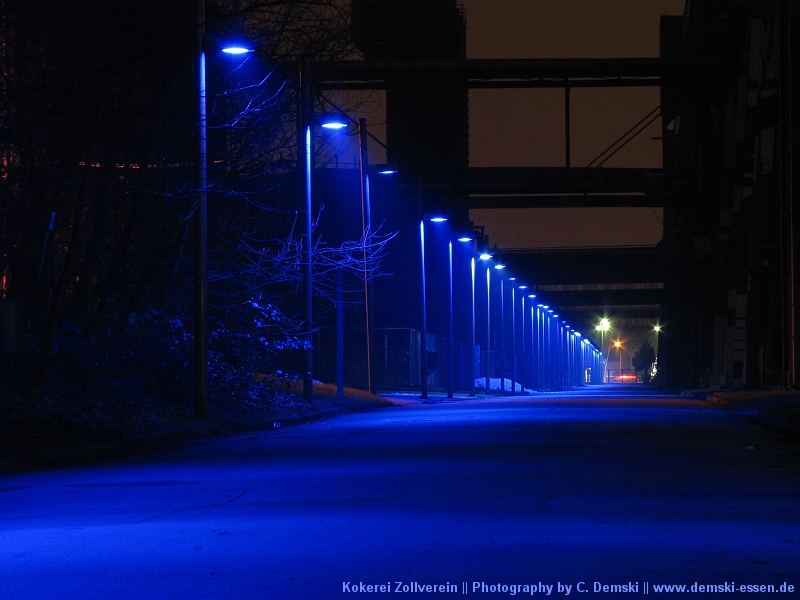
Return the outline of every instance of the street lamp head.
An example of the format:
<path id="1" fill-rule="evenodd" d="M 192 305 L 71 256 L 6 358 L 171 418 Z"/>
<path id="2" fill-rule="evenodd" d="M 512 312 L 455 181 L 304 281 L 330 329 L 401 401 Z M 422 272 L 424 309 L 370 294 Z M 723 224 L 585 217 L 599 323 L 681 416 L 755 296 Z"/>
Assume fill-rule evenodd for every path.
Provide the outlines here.
<path id="1" fill-rule="evenodd" d="M 657 324 L 653 326 L 653 331 L 656 333 L 660 333 L 662 330 L 662 326 L 658 324 Z"/>
<path id="2" fill-rule="evenodd" d="M 441 216 L 431 216 L 429 220 L 434 223 L 440 223 L 445 222 L 447 221 L 447 217 Z"/>
<path id="3" fill-rule="evenodd" d="M 242 55 L 254 52 L 253 48 L 249 48 L 241 45 L 231 45 L 222 48 L 221 51 L 222 53 L 230 55 Z"/>
<path id="4" fill-rule="evenodd" d="M 595 330 L 602 332 L 607 332 L 611 329 L 611 324 L 609 319 L 604 317 L 600 321 L 598 325 L 596 325 Z"/>
<path id="5" fill-rule="evenodd" d="M 349 124 L 347 120 L 338 115 L 325 115 L 320 118 L 320 126 L 325 129 L 332 130 L 339 130 L 347 128 Z"/>
<path id="6" fill-rule="evenodd" d="M 532 299 L 536 298 L 537 297 L 536 294 L 528 294 L 528 297 Z"/>
<path id="7" fill-rule="evenodd" d="M 621 349 L 623 345 L 621 341 L 619 340 L 614 340 L 613 344 L 614 346 L 614 348 Z"/>
<path id="8" fill-rule="evenodd" d="M 457 241 L 464 243 L 472 242 L 474 238 L 469 236 L 464 235 L 457 238 Z"/>
<path id="9" fill-rule="evenodd" d="M 506 268 L 506 265 L 502 264 L 498 264 L 493 267 L 497 270 L 502 270 Z"/>
<path id="10" fill-rule="evenodd" d="M 395 165 L 389 164 L 380 165 L 375 167 L 377 174 L 386 176 L 393 175 L 399 173 L 399 169 Z"/>
<path id="11" fill-rule="evenodd" d="M 516 281 L 517 279 L 517 277 L 508 277 L 509 281 Z"/>
<path id="12" fill-rule="evenodd" d="M 484 252 L 479 255 L 480 260 L 486 261 L 491 260 L 492 256 L 493 255 Z"/>
<path id="13" fill-rule="evenodd" d="M 527 289 L 528 286 L 523 284 L 521 285 L 520 285 L 517 287 L 521 290 Z"/>

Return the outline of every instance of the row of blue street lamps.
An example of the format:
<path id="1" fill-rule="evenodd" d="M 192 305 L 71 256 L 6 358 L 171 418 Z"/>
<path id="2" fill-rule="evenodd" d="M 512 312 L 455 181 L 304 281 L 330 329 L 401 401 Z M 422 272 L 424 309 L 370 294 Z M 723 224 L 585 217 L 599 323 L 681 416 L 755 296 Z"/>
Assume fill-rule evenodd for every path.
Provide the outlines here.
<path id="1" fill-rule="evenodd" d="M 513 276 L 506 277 L 498 276 L 500 295 L 498 342 L 500 369 L 495 371 L 500 380 L 500 393 L 505 394 L 506 358 L 506 284 L 510 283 L 511 301 L 510 319 L 511 329 L 511 392 L 515 391 L 518 383 L 522 389 L 527 385 L 534 389 L 564 389 L 589 383 L 601 383 L 603 358 L 599 349 L 558 315 L 550 306 L 537 301 L 537 295 L 528 291 L 528 286 Z M 471 349 L 478 348 L 477 330 L 476 293 L 477 268 L 478 262 L 485 264 L 486 288 L 485 345 L 483 352 L 483 376 L 487 393 L 491 390 L 492 318 L 492 271 L 501 273 L 507 268 L 504 264 L 492 261 L 493 256 L 486 252 L 478 252 L 475 236 L 462 234 L 449 237 L 447 245 L 448 259 L 448 331 L 447 396 L 453 397 L 455 344 L 454 336 L 453 241 L 473 244 L 470 258 L 471 292 L 470 296 L 471 332 Z M 440 225 L 447 221 L 446 217 L 438 215 L 421 219 L 419 224 L 422 310 L 420 353 L 421 377 L 421 398 L 428 398 L 428 357 L 427 332 L 428 326 L 425 221 Z M 474 356 L 471 362 L 471 395 L 475 395 L 476 370 Z M 517 323 L 518 291 L 521 308 L 519 327 Z M 527 317 L 526 300 L 529 306 L 530 318 Z M 517 344 L 518 331 L 520 347 L 518 352 Z M 525 353 L 526 342 L 530 351 Z"/>
<path id="2" fill-rule="evenodd" d="M 512 300 L 511 320 L 512 332 L 512 391 L 519 378 L 517 349 L 516 292 L 522 292 L 521 354 L 523 358 L 527 336 L 531 360 L 523 371 L 536 388 L 562 388 L 585 383 L 584 372 L 590 369 L 593 377 L 601 372 L 602 356 L 590 341 L 559 318 L 554 309 L 540 303 L 534 305 L 536 294 L 525 294 L 526 285 L 513 284 L 511 288 Z M 196 251 L 195 387 L 196 393 L 196 413 L 203 418 L 208 415 L 207 246 L 207 193 L 206 46 L 203 4 L 201 0 L 198 23 L 199 57 L 198 67 L 199 119 L 198 202 L 195 215 Z M 312 400 L 313 364 L 312 243 L 312 196 L 311 181 L 314 125 L 330 130 L 344 129 L 355 122 L 340 115 L 326 120 L 314 116 L 311 84 L 307 64 L 301 60 L 298 74 L 300 90 L 297 136 L 297 177 L 298 195 L 305 204 L 305 229 L 303 239 L 305 306 L 303 396 L 308 403 Z M 486 264 L 486 342 L 484 368 L 487 394 L 490 389 L 491 369 L 491 272 L 505 270 L 505 265 L 493 262 L 489 253 L 476 253 L 475 235 L 459 235 L 454 240 L 461 244 L 474 244 L 470 260 L 471 278 L 471 346 L 473 351 L 478 347 L 476 301 L 477 260 Z M 421 397 L 428 398 L 427 306 L 425 262 L 425 219 L 420 219 L 420 238 L 422 312 L 420 354 L 421 376 Z M 362 213 L 362 227 L 365 238 L 371 231 L 371 215 L 367 150 L 367 133 L 365 119 L 357 122 L 359 136 Z M 448 243 L 449 301 L 447 385 L 448 396 L 452 397 L 454 390 L 454 357 L 453 238 Z M 364 282 L 368 383 L 370 391 L 374 391 L 373 330 L 371 277 L 365 255 Z M 500 392 L 505 393 L 505 280 L 500 276 Z M 253 52 L 250 48 L 238 44 L 220 48 L 225 55 L 238 56 Z M 525 298 L 530 302 L 530 336 L 525 329 Z M 476 368 L 473 354 L 471 362 L 471 395 L 475 394 Z M 442 216 L 431 216 L 429 222 L 442 224 L 448 220 Z M 397 172 L 389 167 L 380 169 L 378 173 L 388 175 Z"/>
<path id="3" fill-rule="evenodd" d="M 590 341 L 564 321 L 548 306 L 531 304 L 531 355 L 537 357 L 531 367 L 536 373 L 537 388 L 564 388 L 585 383 L 584 371 L 590 370 L 594 381 L 599 383 L 602 375 L 602 354 Z M 490 390 L 491 306 L 491 272 L 505 270 L 503 263 L 491 264 L 492 256 L 485 252 L 475 253 L 476 241 L 473 234 L 462 234 L 448 240 L 447 250 L 448 266 L 448 315 L 447 396 L 452 397 L 454 393 L 455 369 L 455 334 L 453 280 L 453 242 L 473 245 L 471 264 L 471 283 L 472 349 L 477 348 L 477 318 L 475 301 L 476 259 L 486 262 L 487 297 L 485 369 L 486 389 Z M 436 225 L 447 223 L 447 216 L 433 215 L 421 219 L 419 225 L 421 277 L 421 331 L 419 351 L 421 398 L 428 398 L 429 350 L 427 343 L 428 333 L 428 315 L 425 228 L 426 220 Z M 371 231 L 370 218 L 369 174 L 367 152 L 367 132 L 364 118 L 358 122 L 362 200 L 362 216 L 365 235 Z M 367 329 L 367 373 L 370 390 L 374 392 L 374 362 L 372 358 L 373 329 L 371 279 L 365 268 L 365 309 Z M 306 170 L 310 169 L 311 133 L 313 123 L 327 130 L 340 130 L 349 127 L 352 121 L 342 115 L 333 114 L 314 118 L 307 116 L 306 153 Z M 525 291 L 527 285 L 511 285 L 512 301 L 512 391 L 519 379 L 517 372 L 518 361 L 516 345 L 516 290 Z M 501 288 L 499 344 L 501 366 L 505 364 L 505 300 L 505 279 L 499 278 Z M 307 358 L 311 352 L 311 330 L 312 314 L 308 312 L 306 321 L 308 334 L 306 348 Z M 398 171 L 390 166 L 383 166 L 376 171 L 382 175 L 393 175 Z M 471 395 L 475 394 L 475 361 L 471 360 Z M 525 300 L 537 298 L 535 294 L 522 294 L 523 330 L 525 318 Z M 500 392 L 505 393 L 505 373 L 501 371 Z M 307 195 L 306 212 L 310 215 L 310 196 Z M 525 331 L 520 338 L 524 349 Z M 310 367 L 305 374 L 310 378 Z"/>

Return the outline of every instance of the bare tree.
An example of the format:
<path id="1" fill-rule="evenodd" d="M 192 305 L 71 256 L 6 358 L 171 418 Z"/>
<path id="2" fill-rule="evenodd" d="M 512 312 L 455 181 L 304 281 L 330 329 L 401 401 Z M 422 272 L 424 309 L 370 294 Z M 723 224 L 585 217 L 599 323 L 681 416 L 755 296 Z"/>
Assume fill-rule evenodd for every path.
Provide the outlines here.
<path id="1" fill-rule="evenodd" d="M 25 363 L 39 366 L 40 379 L 71 377 L 83 383 L 87 372 L 112 377 L 145 377 L 152 370 L 175 382 L 189 373 L 185 358 L 190 346 L 192 220 L 195 200 L 195 83 L 196 35 L 195 0 L 63 3 L 5 0 L 2 36 L 11 41 L 3 60 L 14 68 L 3 72 L 3 98 L 14 110 L 3 112 L 1 144 L 13 150 L 14 162 L 4 164 L 0 192 L 0 267 L 12 273 L 7 300 L 24 307 Z M 300 284 L 301 258 L 296 230 L 297 207 L 290 191 L 294 168 L 297 89 L 292 68 L 300 56 L 320 60 L 353 57 L 356 51 L 349 37 L 349 3 L 326 0 L 208 0 L 208 36 L 220 40 L 228 30 L 244 32 L 259 50 L 235 66 L 210 58 L 211 257 L 212 359 L 234 379 L 257 369 L 278 369 L 280 353 L 299 346 L 296 295 Z M 377 232 L 345 242 L 327 243 L 319 229 L 314 248 L 315 292 L 320 298 L 333 298 L 337 271 L 344 271 L 348 300 L 356 303 L 366 256 L 370 272 L 380 274 L 379 262 L 392 235 Z M 347 108 L 356 108 L 365 97 L 337 98 Z M 176 383 L 172 386 L 179 394 L 188 387 Z"/>

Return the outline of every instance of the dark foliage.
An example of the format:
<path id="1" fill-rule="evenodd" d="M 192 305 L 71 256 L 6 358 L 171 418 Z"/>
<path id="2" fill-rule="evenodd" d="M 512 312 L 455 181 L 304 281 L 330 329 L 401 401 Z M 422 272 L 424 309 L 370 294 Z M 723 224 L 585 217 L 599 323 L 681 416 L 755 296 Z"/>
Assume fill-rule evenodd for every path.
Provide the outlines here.
<path id="1" fill-rule="evenodd" d="M 140 0 L 122 3 L 96 0 L 74 3 L 8 0 L 1 4 L 4 47 L 0 109 L 0 149 L 4 158 L 0 191 L 0 271 L 8 274 L 0 302 L 3 402 L 51 403 L 57 398 L 77 406 L 84 398 L 111 404 L 113 398 L 156 398 L 179 412 L 190 411 L 192 353 L 193 239 L 191 227 L 196 196 L 196 2 Z M 239 399 L 268 403 L 275 399 L 276 387 L 256 380 L 254 373 L 278 373 L 284 357 L 300 348 L 297 294 L 301 269 L 294 226 L 297 216 L 292 197 L 295 90 L 290 70 L 279 68 L 300 56 L 331 57 L 351 54 L 347 14 L 337 2 L 209 1 L 207 9 L 208 43 L 213 45 L 228 29 L 239 28 L 260 44 L 256 55 L 227 72 L 209 52 L 210 202 L 210 338 L 212 394 L 221 401 Z M 350 271 L 353 286 L 362 270 L 365 244 L 369 261 L 377 261 L 386 238 L 374 237 L 331 249 L 318 240 L 314 267 L 319 275 L 318 294 L 329 295 L 331 264 Z"/>
<path id="2" fill-rule="evenodd" d="M 650 380 L 652 364 L 656 361 L 656 355 L 653 347 L 648 340 L 644 340 L 632 358 L 632 363 L 636 371 L 642 373 L 645 383 Z"/>

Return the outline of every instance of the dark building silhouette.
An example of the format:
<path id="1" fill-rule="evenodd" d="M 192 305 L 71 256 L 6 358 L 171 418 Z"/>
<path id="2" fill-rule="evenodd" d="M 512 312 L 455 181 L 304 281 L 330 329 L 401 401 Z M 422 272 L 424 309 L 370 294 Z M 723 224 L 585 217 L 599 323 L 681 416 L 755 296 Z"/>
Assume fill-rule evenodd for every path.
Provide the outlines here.
<path id="1" fill-rule="evenodd" d="M 404 169 L 421 172 L 444 169 L 464 169 L 468 163 L 468 96 L 465 82 L 458 75 L 448 76 L 419 73 L 397 72 L 389 75 L 387 88 L 388 160 Z M 465 58 L 465 23 L 463 11 L 459 3 L 452 0 L 354 0 L 352 4 L 354 39 L 367 60 L 456 60 Z"/>
<path id="2" fill-rule="evenodd" d="M 403 173 L 391 181 L 372 178 L 373 224 L 384 223 L 397 234 L 384 263 L 385 276 L 375 282 L 376 365 L 379 387 L 401 387 L 419 384 L 420 370 L 418 351 L 421 319 L 420 296 L 421 292 L 419 222 L 424 215 L 436 212 L 450 215 L 449 227 L 461 223 L 468 227 L 466 203 L 454 177 L 444 184 L 435 175 L 443 173 L 460 173 L 468 167 L 468 93 L 463 74 L 427 73 L 423 70 L 389 69 L 386 79 L 387 159 Z M 464 60 L 466 51 L 464 14 L 460 3 L 452 0 L 352 0 L 352 36 L 367 61 L 421 65 L 426 61 Z M 444 385 L 445 339 L 447 332 L 447 239 L 442 237 L 445 230 L 426 223 L 426 265 L 428 297 L 428 347 L 431 351 L 429 382 L 435 387 Z M 456 259 L 456 284 L 463 286 L 468 260 L 459 255 Z M 466 319 L 459 314 L 457 343 L 465 343 L 469 337 Z M 469 373 L 460 373 L 461 388 L 468 385 Z"/>
<path id="3" fill-rule="evenodd" d="M 664 208 L 664 237 L 659 250 L 667 269 L 663 369 L 668 382 L 725 386 L 776 386 L 797 384 L 797 276 L 797 213 L 793 180 L 798 168 L 793 152 L 798 130 L 796 103 L 797 86 L 798 42 L 793 26 L 799 9 L 789 1 L 688 0 L 684 16 L 662 19 L 662 56 L 695 59 L 706 75 L 687 85 L 662 88 L 664 165 L 667 172 L 689 172 L 695 181 L 682 206 Z"/>

